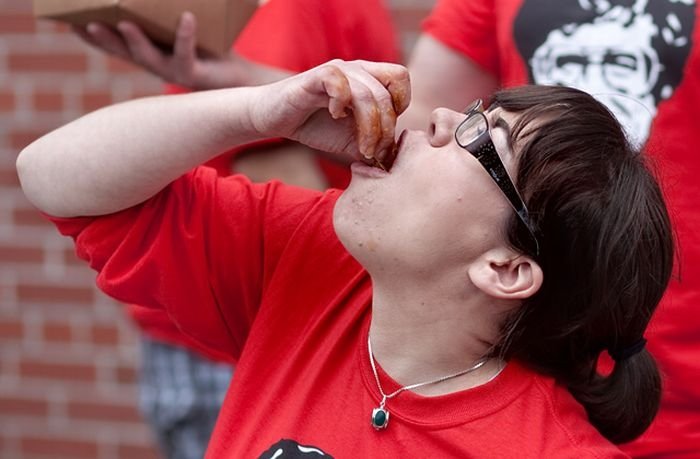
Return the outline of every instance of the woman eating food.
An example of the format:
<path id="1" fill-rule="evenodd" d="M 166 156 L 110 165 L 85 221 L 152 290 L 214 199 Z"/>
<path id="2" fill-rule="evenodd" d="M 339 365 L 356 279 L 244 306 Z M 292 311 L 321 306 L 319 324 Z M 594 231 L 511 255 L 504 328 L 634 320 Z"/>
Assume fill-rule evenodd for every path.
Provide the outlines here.
<path id="1" fill-rule="evenodd" d="M 395 143 L 395 121 L 411 100 L 407 69 L 393 64 L 334 61 L 273 84 L 130 101 L 91 113 L 37 140 L 20 154 L 17 165 L 26 196 L 76 243 L 77 253 L 98 272 L 98 287 L 119 300 L 151 307 L 200 343 L 239 362 L 208 450 L 208 457 L 591 457 L 625 457 L 614 444 L 632 440 L 648 427 L 659 405 L 660 379 L 653 358 L 644 348 L 646 327 L 671 275 L 673 256 L 672 232 L 662 194 L 645 158 L 631 147 L 615 118 L 591 96 L 570 88 L 529 86 L 497 92 L 486 109 L 481 101 L 470 103 L 464 113 L 439 108 L 431 114 L 429 131 L 404 131 Z M 272 183 L 254 185 L 242 176 L 223 178 L 200 164 L 232 146 L 269 137 L 286 137 L 322 151 L 355 159 L 348 190 L 319 192 Z M 597 373 L 598 358 L 607 351 L 615 362 L 609 375 Z"/>

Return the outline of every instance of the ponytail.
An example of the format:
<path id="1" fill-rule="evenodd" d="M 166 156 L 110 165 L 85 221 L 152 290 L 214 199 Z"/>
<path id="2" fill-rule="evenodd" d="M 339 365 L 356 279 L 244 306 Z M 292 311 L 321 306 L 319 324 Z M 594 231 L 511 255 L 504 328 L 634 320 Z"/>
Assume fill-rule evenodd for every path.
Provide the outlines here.
<path id="1" fill-rule="evenodd" d="M 615 362 L 612 372 L 607 377 L 594 372 L 593 377 L 569 382 L 568 388 L 578 402 L 584 406 L 590 421 L 604 436 L 614 443 L 623 443 L 633 440 L 642 434 L 652 422 L 658 410 L 661 396 L 661 378 L 654 359 L 645 349 L 634 355 Z"/>
<path id="2" fill-rule="evenodd" d="M 529 253 L 525 228 L 512 216 L 506 237 L 515 249 L 532 257 L 542 268 L 544 280 L 540 289 L 520 305 L 502 324 L 502 336 L 492 351 L 508 359 L 517 359 L 536 371 L 553 377 L 566 386 L 586 411 L 590 421 L 606 438 L 618 444 L 632 440 L 648 429 L 660 406 L 661 378 L 653 358 L 643 347 L 642 337 L 670 279 L 673 267 L 674 247 L 670 221 L 661 190 L 649 167 L 647 159 L 630 146 L 620 125 L 604 106 L 583 92 L 563 87 L 521 87 L 496 93 L 493 103 L 505 110 L 520 115 L 511 131 L 511 143 L 519 145 L 517 185 L 526 202 L 540 246 L 538 254 Z M 605 349 L 612 349 L 611 356 L 616 359 L 611 374 L 602 375 L 597 372 L 598 358 Z"/>

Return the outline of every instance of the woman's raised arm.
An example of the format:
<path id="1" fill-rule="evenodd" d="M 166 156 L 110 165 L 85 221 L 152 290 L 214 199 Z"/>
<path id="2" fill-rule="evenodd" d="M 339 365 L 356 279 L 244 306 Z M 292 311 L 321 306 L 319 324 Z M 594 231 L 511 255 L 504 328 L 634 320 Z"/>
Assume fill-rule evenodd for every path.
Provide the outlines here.
<path id="1" fill-rule="evenodd" d="M 33 204 L 46 213 L 62 217 L 97 215 L 115 212 L 137 204 L 151 197 L 180 175 L 233 146 L 267 137 L 286 137 L 318 149 L 359 159 L 363 156 L 383 158 L 393 142 L 396 116 L 408 106 L 410 90 L 407 71 L 401 66 L 360 61 L 351 62 L 333 61 L 303 73 L 266 86 L 208 91 L 175 96 L 161 96 L 131 101 L 98 110 L 45 135 L 24 149 L 18 157 L 17 168 L 24 192 Z"/>

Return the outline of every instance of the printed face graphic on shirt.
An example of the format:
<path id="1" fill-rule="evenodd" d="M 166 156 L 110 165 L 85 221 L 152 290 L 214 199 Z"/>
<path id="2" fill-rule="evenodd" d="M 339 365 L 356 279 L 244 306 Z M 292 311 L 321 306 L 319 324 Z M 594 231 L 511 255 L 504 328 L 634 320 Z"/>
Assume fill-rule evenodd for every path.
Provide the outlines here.
<path id="1" fill-rule="evenodd" d="M 514 23 L 515 40 L 528 68 L 531 81 L 538 84 L 571 86 L 593 94 L 613 112 L 626 129 L 631 140 L 640 145 L 647 140 L 652 122 L 660 102 L 670 97 L 681 79 L 690 48 L 694 22 L 695 0 L 558 0 L 555 9 L 549 0 L 525 0 Z"/>
<path id="2" fill-rule="evenodd" d="M 273 445 L 267 450 L 259 456 L 259 459 L 319 459 L 328 458 L 332 459 L 332 456 L 328 455 L 318 448 L 311 446 L 303 446 L 293 440 L 283 439 Z"/>

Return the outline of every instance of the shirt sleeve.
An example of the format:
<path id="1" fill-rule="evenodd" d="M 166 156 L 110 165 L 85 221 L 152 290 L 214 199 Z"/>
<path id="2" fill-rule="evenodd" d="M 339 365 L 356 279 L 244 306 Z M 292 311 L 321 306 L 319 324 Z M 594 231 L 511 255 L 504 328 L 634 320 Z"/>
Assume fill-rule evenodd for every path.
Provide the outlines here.
<path id="1" fill-rule="evenodd" d="M 439 0 L 429 17 L 422 24 L 423 31 L 450 48 L 464 55 L 482 67 L 495 76 L 500 76 L 496 16 L 494 0 Z"/>
<path id="2" fill-rule="evenodd" d="M 217 349 L 237 360 L 258 309 L 266 281 L 274 271 L 283 248 L 297 227 L 322 195 L 317 192 L 284 186 L 277 182 L 263 185 L 252 184 L 242 176 L 220 178 L 212 168 L 200 167 L 177 180 L 152 198 L 137 206 L 107 216 L 65 219 L 50 217 L 61 233 L 75 239 L 77 254 L 98 272 L 97 284 L 107 294 L 123 302 L 164 309 L 181 330 L 207 348 Z"/>

